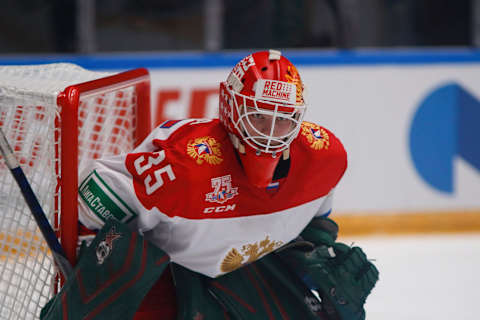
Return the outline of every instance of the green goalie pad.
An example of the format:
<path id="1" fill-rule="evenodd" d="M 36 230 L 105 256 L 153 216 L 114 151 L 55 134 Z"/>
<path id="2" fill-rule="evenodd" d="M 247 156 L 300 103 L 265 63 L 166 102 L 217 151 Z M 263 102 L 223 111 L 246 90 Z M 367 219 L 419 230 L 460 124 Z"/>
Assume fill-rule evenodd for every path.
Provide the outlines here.
<path id="1" fill-rule="evenodd" d="M 248 320 L 281 319 L 325 319 L 319 302 L 312 293 L 284 263 L 274 254 L 270 254 L 255 262 L 217 278 L 210 278 L 191 271 L 173 263 L 173 272 L 177 293 L 179 314 L 177 319 L 225 319 Z"/>
<path id="2" fill-rule="evenodd" d="M 238 320 L 285 319 L 365 320 L 364 303 L 378 279 L 378 272 L 360 248 L 347 246 L 336 241 L 338 226 L 331 219 L 314 220 L 304 231 L 302 237 L 253 263 L 217 278 L 212 279 L 173 264 L 173 272 L 177 293 L 179 314 L 178 319 L 234 319 Z M 312 290 L 317 291 L 319 298 L 313 294 Z"/>
<path id="3" fill-rule="evenodd" d="M 88 247 L 82 246 L 79 260 L 74 269 L 74 273 L 66 282 L 59 293 L 43 308 L 40 316 L 40 320 L 72 320 L 81 319 L 124 320 L 132 318 L 145 295 L 159 278 L 170 261 L 167 254 L 147 241 L 139 234 L 130 230 L 127 226 L 120 223 L 113 219 L 109 219 Z"/>

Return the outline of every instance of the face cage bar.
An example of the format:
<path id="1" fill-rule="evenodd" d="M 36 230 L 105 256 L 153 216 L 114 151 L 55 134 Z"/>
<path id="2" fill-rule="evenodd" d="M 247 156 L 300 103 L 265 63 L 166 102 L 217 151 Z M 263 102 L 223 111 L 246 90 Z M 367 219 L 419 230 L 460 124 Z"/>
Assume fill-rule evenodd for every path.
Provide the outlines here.
<path id="1" fill-rule="evenodd" d="M 226 85 L 225 87 L 234 102 L 235 110 L 238 120 L 234 122 L 233 109 L 231 117 L 232 122 L 244 141 L 258 152 L 270 153 L 274 155 L 288 148 L 290 144 L 298 134 L 306 109 L 306 105 L 290 105 L 286 106 L 285 104 L 259 100 L 234 92 Z M 248 116 L 257 113 L 272 116 L 272 124 L 270 130 L 270 135 L 266 135 L 259 131 L 251 122 Z M 295 127 L 289 133 L 275 138 L 273 134 L 275 127 L 275 122 L 278 117 L 285 118 L 296 123 Z M 244 118 L 259 136 L 248 136 L 246 130 Z M 272 111 L 267 110 L 259 107 L 257 101 L 263 105 L 267 104 L 274 107 Z M 246 107 L 254 108 L 256 112 L 247 112 Z M 278 146 L 271 146 L 272 141 L 280 143 Z M 237 98 L 241 98 L 242 103 L 239 107 Z M 262 143 L 257 139 L 267 140 L 267 143 Z M 284 112 L 283 110 L 293 109 L 291 112 Z M 241 108 L 245 109 L 242 115 Z M 298 115 L 298 119 L 295 119 L 295 115 Z M 251 102 L 249 106 L 246 101 Z"/>

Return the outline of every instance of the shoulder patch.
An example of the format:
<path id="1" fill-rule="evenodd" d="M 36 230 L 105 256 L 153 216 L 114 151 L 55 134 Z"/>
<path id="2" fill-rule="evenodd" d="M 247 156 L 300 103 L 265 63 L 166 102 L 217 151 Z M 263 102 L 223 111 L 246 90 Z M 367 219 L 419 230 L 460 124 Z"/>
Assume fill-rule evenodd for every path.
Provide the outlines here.
<path id="1" fill-rule="evenodd" d="M 111 189 L 98 174 L 95 170 L 85 178 L 80 185 L 79 192 L 80 197 L 90 210 L 92 212 L 103 221 L 105 221 L 113 217 L 117 220 L 123 223 L 128 222 L 136 216 L 136 213 Z"/>
<path id="2" fill-rule="evenodd" d="M 208 136 L 198 138 L 189 140 L 187 147 L 187 154 L 191 157 L 196 160 L 197 164 L 201 165 L 205 162 L 211 165 L 216 165 L 220 164 L 223 160 L 222 156 L 221 145 L 215 138 Z"/>
<path id="3" fill-rule="evenodd" d="M 319 150 L 323 149 L 327 150 L 330 146 L 330 138 L 329 133 L 325 129 L 318 125 L 308 122 L 303 122 L 301 126 L 300 134 L 304 136 L 310 145 L 311 148 L 315 150 Z"/>

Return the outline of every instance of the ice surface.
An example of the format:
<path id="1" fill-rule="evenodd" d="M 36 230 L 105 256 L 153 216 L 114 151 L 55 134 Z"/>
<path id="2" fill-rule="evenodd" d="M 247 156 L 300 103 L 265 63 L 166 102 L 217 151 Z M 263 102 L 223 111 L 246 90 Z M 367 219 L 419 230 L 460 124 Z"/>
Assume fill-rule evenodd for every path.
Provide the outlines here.
<path id="1" fill-rule="evenodd" d="M 480 319 L 480 234 L 471 234 L 424 235 L 398 236 L 343 237 L 338 240 L 349 244 L 353 242 L 363 248 L 369 258 L 375 259 L 375 263 L 380 271 L 380 279 L 376 286 L 367 300 L 366 309 L 368 320 L 398 320 L 402 319 L 415 320 L 449 320 L 454 319 L 469 320 Z"/>

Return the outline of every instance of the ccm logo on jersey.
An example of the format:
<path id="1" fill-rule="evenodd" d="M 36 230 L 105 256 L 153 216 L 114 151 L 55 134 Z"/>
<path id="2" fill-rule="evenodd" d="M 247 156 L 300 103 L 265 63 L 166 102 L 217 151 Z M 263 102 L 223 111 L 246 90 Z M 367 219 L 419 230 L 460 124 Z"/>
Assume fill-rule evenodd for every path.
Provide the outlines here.
<path id="1" fill-rule="evenodd" d="M 210 202 L 214 202 L 222 204 L 235 197 L 238 193 L 238 187 L 232 187 L 232 180 L 231 175 L 224 175 L 226 176 L 216 177 L 211 179 L 211 186 L 213 189 L 213 191 L 205 195 L 205 201 Z M 212 207 L 208 207 L 204 209 L 203 213 L 218 213 L 230 211 L 234 210 L 236 205 L 235 204 L 231 205 L 225 205 Z"/>
<path id="2" fill-rule="evenodd" d="M 204 209 L 203 213 L 220 213 L 234 210 L 236 206 L 236 204 L 232 204 L 234 205 L 229 205 L 213 207 L 208 207 Z"/>

